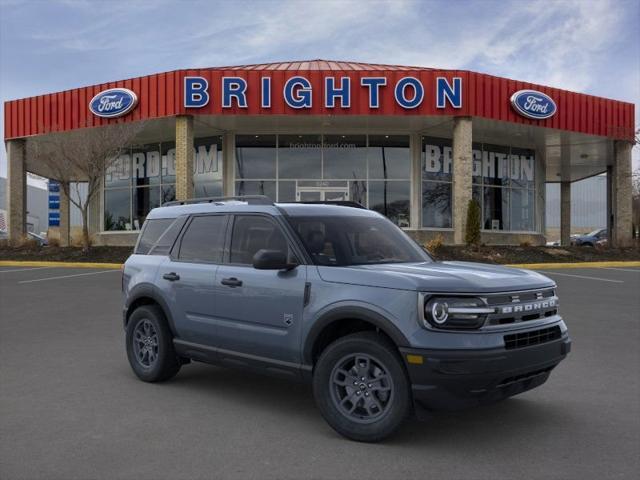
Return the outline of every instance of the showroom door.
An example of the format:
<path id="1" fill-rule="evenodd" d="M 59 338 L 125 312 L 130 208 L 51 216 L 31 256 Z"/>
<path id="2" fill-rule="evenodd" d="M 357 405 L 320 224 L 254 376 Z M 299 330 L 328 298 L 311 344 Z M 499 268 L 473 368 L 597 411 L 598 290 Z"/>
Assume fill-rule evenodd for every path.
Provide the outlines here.
<path id="1" fill-rule="evenodd" d="M 348 182 L 326 182 L 320 181 L 315 184 L 309 185 L 310 182 L 297 182 L 296 187 L 296 200 L 301 202 L 318 201 L 349 201 L 349 187 Z"/>

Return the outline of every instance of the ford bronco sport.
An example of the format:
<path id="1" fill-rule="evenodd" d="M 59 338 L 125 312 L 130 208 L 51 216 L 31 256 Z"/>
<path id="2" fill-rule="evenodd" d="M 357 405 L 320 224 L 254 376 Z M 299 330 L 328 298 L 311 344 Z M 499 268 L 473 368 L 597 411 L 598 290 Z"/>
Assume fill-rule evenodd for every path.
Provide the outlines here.
<path id="1" fill-rule="evenodd" d="M 550 279 L 532 271 L 461 262 L 436 262 L 400 229 L 382 215 L 361 207 L 330 204 L 275 204 L 265 197 L 256 196 L 172 202 L 149 213 L 132 256 L 126 261 L 123 272 L 124 322 L 128 360 L 135 374 L 144 381 L 155 382 L 172 378 L 186 362 L 197 361 L 233 367 L 246 367 L 273 374 L 310 381 L 319 410 L 331 427 L 346 437 L 361 441 L 377 441 L 389 436 L 414 411 L 420 416 L 432 410 L 451 409 L 499 400 L 542 385 L 571 348 L 566 326 L 559 314 L 556 287 Z"/>

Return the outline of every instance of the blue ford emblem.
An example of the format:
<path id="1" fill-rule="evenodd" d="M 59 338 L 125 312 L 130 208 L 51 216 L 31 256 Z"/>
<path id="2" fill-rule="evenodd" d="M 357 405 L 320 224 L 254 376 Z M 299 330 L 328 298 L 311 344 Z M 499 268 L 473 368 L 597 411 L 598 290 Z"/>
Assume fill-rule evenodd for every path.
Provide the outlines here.
<path id="1" fill-rule="evenodd" d="M 532 90 L 521 90 L 514 93 L 511 97 L 511 103 L 514 109 L 521 115 L 528 118 L 541 120 L 550 118 L 556 113 L 557 109 L 555 102 L 546 94 Z"/>
<path id="2" fill-rule="evenodd" d="M 115 88 L 104 90 L 93 97 L 89 104 L 89 108 L 94 115 L 105 118 L 113 118 L 122 116 L 128 113 L 137 105 L 138 99 L 136 94 L 131 90 L 123 88 Z"/>

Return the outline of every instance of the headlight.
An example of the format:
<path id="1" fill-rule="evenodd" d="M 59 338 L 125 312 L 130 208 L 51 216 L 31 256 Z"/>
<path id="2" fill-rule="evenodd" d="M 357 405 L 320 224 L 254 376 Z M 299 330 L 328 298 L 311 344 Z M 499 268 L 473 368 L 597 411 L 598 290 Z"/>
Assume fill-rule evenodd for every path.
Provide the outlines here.
<path id="1" fill-rule="evenodd" d="M 452 329 L 478 328 L 483 325 L 487 315 L 495 312 L 495 308 L 487 307 L 483 299 L 472 297 L 432 297 L 425 302 L 424 309 L 424 327 L 430 327 Z"/>

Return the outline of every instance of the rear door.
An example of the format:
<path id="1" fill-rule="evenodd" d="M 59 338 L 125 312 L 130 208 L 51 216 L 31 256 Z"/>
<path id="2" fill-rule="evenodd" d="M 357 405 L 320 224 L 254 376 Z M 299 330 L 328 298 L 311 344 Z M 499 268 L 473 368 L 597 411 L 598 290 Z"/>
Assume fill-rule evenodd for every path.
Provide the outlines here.
<path id="1" fill-rule="evenodd" d="M 253 257 L 259 249 L 281 250 L 288 253 L 290 261 L 297 260 L 291 240 L 281 225 L 270 216 L 254 214 L 238 214 L 233 217 L 230 227 L 229 247 L 224 263 L 218 268 L 215 284 L 218 292 L 216 296 L 217 338 L 221 356 L 227 355 L 231 358 L 235 355 L 247 356 L 296 363 L 300 362 L 299 350 L 307 266 L 301 265 L 289 271 L 267 270 L 256 270 L 252 264 Z"/>
<path id="2" fill-rule="evenodd" d="M 173 247 L 171 254 L 159 267 L 157 284 L 170 306 L 178 336 L 182 340 L 211 346 L 215 346 L 216 330 L 214 319 L 214 302 L 216 272 L 222 260 L 227 226 L 229 217 L 223 214 L 195 215 L 188 222 L 181 236 Z"/>

